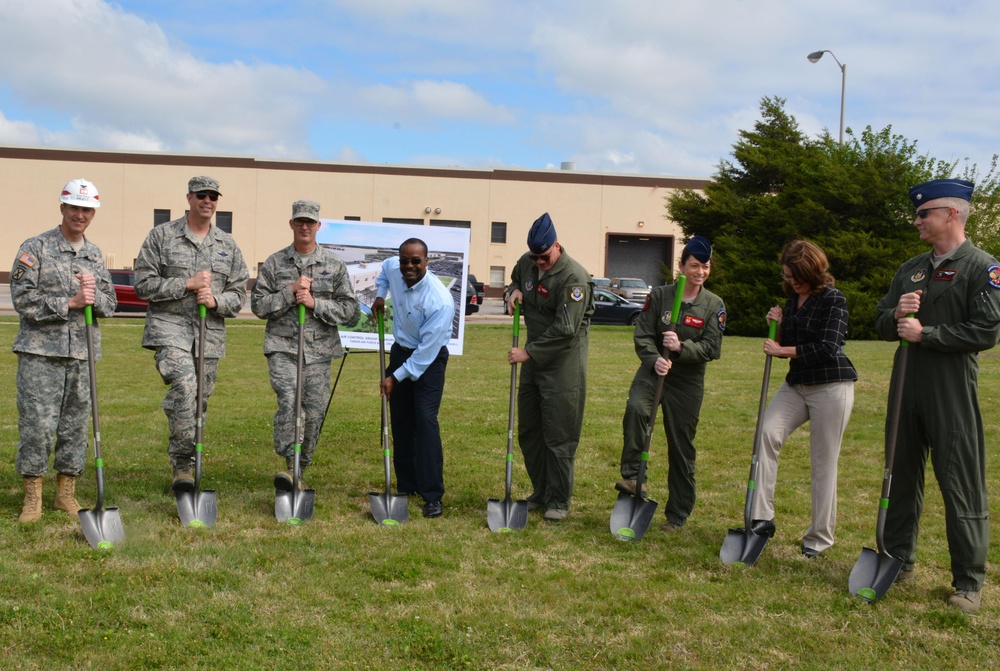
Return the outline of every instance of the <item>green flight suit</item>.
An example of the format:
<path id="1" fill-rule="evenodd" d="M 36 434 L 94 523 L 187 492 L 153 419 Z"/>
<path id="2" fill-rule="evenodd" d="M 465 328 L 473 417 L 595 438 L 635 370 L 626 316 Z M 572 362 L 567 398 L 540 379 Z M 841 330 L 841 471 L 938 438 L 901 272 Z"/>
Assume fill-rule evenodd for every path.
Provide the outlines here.
<path id="1" fill-rule="evenodd" d="M 694 443 L 704 392 L 704 378 L 707 362 L 720 358 L 727 311 L 721 298 L 703 288 L 692 301 L 682 303 L 676 331 L 683 345 L 681 353 L 668 353 L 674 364 L 665 379 L 661 399 L 662 419 L 668 443 L 668 481 L 669 497 L 664 511 L 669 522 L 682 526 L 693 509 L 695 501 L 695 465 L 696 449 Z M 637 477 L 658 377 L 652 367 L 663 351 L 663 334 L 669 329 L 676 285 L 654 287 L 635 327 L 634 346 L 641 363 L 633 379 L 623 419 L 624 444 L 621 459 L 621 475 L 628 481 Z"/>
<path id="2" fill-rule="evenodd" d="M 909 348 L 884 538 L 887 552 L 902 559 L 906 569 L 912 569 L 915 562 L 919 520 L 924 498 L 924 472 L 929 454 L 943 497 L 954 588 L 979 591 L 983 583 L 989 540 L 988 506 L 985 473 L 985 436 L 978 401 L 978 352 L 994 347 L 1000 334 L 1000 264 L 967 240 L 935 269 L 929 252 L 908 260 L 898 269 L 890 288 L 877 307 L 876 328 L 882 340 L 899 339 L 893 313 L 901 295 L 922 289 L 921 307 L 916 316 L 923 326 L 922 341 Z"/>
<path id="3" fill-rule="evenodd" d="M 522 296 L 522 311 L 527 329 L 525 349 L 531 358 L 523 364 L 518 392 L 518 440 L 533 487 L 529 500 L 549 508 L 568 509 L 572 493 L 574 460 L 581 433 L 585 405 L 589 326 L 594 309 L 591 275 L 562 248 L 561 256 L 540 280 L 538 268 L 526 252 L 512 270 L 510 289 L 520 289 Z"/>

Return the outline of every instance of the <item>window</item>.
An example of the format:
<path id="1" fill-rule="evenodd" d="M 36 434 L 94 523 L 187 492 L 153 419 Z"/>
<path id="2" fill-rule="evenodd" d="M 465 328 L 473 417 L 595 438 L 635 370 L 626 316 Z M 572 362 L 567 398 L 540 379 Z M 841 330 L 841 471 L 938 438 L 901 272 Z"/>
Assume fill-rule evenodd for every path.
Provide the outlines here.
<path id="1" fill-rule="evenodd" d="M 493 288 L 503 288 L 506 286 L 507 278 L 504 266 L 490 266 L 489 282 L 489 286 Z"/>
<path id="2" fill-rule="evenodd" d="M 471 229 L 471 221 L 453 220 L 447 220 L 441 219 L 439 220 L 432 220 L 429 222 L 430 226 L 447 227 L 454 228 Z"/>
<path id="3" fill-rule="evenodd" d="M 407 224 L 420 226 L 424 224 L 423 219 L 403 218 L 383 217 L 382 222 L 386 223 Z"/>
<path id="4" fill-rule="evenodd" d="M 216 211 L 216 226 L 221 230 L 231 234 L 232 232 L 232 223 L 233 219 L 231 210 L 230 212 Z"/>
<path id="5" fill-rule="evenodd" d="M 492 222 L 491 229 L 491 243 L 506 243 L 507 231 L 507 222 Z"/>
<path id="6" fill-rule="evenodd" d="M 344 219 L 346 221 L 361 221 L 361 217 L 359 216 L 345 216 Z"/>
<path id="7" fill-rule="evenodd" d="M 169 222 L 171 218 L 169 209 L 154 209 L 153 216 L 153 223 L 154 227 L 165 223 Z"/>

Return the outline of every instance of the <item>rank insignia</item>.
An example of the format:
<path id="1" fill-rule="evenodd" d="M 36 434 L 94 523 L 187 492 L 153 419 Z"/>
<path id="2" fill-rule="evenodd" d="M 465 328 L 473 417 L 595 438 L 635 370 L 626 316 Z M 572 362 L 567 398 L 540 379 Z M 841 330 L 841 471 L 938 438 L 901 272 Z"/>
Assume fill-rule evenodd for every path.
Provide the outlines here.
<path id="1" fill-rule="evenodd" d="M 926 276 L 926 269 L 920 269 L 911 276 L 910 281 L 914 283 L 918 283 L 923 281 Z"/>
<path id="2" fill-rule="evenodd" d="M 993 264 L 987 269 L 988 275 L 988 282 L 990 286 L 996 289 L 1000 289 L 1000 265 Z"/>
<path id="3" fill-rule="evenodd" d="M 581 301 L 584 297 L 584 293 L 582 287 L 573 287 L 570 293 L 570 297 L 573 301 L 577 302 Z"/>

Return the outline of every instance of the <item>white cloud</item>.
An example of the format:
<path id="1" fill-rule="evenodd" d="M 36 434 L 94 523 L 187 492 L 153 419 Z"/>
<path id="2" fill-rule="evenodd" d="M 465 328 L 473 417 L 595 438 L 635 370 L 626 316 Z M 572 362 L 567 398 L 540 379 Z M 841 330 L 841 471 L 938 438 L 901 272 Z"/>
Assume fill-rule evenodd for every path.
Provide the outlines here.
<path id="1" fill-rule="evenodd" d="M 25 121 L 15 121 L 7 119 L 3 112 L 0 110 L 0 144 L 5 144 L 19 146 L 30 146 L 40 144 L 40 137 L 34 123 Z"/>

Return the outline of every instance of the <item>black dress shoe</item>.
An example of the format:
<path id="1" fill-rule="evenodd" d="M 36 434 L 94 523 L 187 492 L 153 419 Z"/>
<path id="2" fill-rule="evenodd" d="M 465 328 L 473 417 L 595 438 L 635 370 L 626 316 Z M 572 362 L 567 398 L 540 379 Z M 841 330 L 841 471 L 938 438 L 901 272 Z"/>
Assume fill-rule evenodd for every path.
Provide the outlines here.
<path id="1" fill-rule="evenodd" d="M 424 518 L 435 518 L 440 517 L 443 513 L 443 509 L 441 501 L 429 501 L 424 504 L 422 512 Z"/>
<path id="2" fill-rule="evenodd" d="M 801 553 L 806 557 L 810 559 L 818 558 L 823 556 L 822 552 L 812 548 L 807 548 L 804 544 L 801 548 Z"/>

